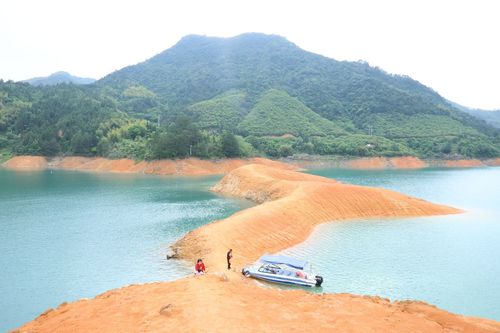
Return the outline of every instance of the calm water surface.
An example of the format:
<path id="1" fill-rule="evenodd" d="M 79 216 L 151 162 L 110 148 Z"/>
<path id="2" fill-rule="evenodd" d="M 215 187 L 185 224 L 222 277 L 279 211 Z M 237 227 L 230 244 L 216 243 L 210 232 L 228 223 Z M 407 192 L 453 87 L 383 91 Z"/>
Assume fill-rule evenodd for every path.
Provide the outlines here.
<path id="1" fill-rule="evenodd" d="M 395 300 L 414 299 L 423 300 L 453 312 L 500 320 L 500 168 L 483 168 L 479 169 L 433 169 L 409 171 L 377 171 L 317 170 L 312 173 L 356 184 L 389 188 L 434 202 L 451 205 L 466 210 L 466 214 L 406 219 L 378 219 L 331 223 L 320 226 L 306 242 L 283 252 L 297 257 L 309 259 L 313 264 L 313 268 L 325 277 L 322 292 L 344 292 L 369 295 L 380 295 Z"/>
<path id="2" fill-rule="evenodd" d="M 67 301 L 93 296 L 110 289 L 133 283 L 171 280 L 187 275 L 191 269 L 184 262 L 164 260 L 169 245 L 190 230 L 249 206 L 247 202 L 231 200 L 219 197 L 207 191 L 217 178 L 181 178 L 78 173 L 58 171 L 19 173 L 0 169 L 0 331 L 11 329 L 33 318 L 46 309 Z M 500 319 L 500 168 L 480 169 L 385 171 L 318 170 L 313 173 L 352 183 L 389 188 L 432 201 L 466 209 L 467 213 L 459 215 L 404 219 L 379 219 L 331 223 L 320 226 L 306 242 L 284 252 L 295 256 L 310 259 L 315 269 L 325 277 L 323 292 L 343 292 L 384 296 L 393 299 L 421 299 L 454 312 Z"/>
<path id="3" fill-rule="evenodd" d="M 30 172 L 19 173 L 0 168 L 0 333 L 32 319 L 49 307 L 54 307 L 63 302 L 96 295 L 110 289 L 133 283 L 173 280 L 188 274 L 191 268 L 182 262 L 165 260 L 168 246 L 187 232 L 210 221 L 224 217 L 248 206 L 247 202 L 226 199 L 210 193 L 208 189 L 219 178 L 182 178 L 130 175 L 96 174 L 58 171 Z"/>

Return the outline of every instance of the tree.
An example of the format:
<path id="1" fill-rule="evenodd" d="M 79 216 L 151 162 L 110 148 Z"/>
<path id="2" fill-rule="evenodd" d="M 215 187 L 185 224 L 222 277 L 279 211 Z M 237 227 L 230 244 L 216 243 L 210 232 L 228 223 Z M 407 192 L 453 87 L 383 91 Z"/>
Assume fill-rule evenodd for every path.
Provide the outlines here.
<path id="1" fill-rule="evenodd" d="M 72 137 L 71 142 L 71 151 L 77 155 L 92 155 L 92 149 L 96 144 L 96 137 L 89 133 L 79 131 Z"/>
<path id="2" fill-rule="evenodd" d="M 192 153 L 192 147 L 196 145 L 201 139 L 201 135 L 197 127 L 193 124 L 189 118 L 181 116 L 171 125 L 169 127 L 167 131 L 167 148 L 171 153 L 171 157 L 177 158 L 178 157 L 186 157 Z"/>
<path id="3" fill-rule="evenodd" d="M 193 147 L 199 143 L 201 139 L 201 135 L 197 127 L 193 125 L 189 118 L 184 117 L 180 117 L 165 130 L 159 130 L 150 142 L 151 158 L 155 159 L 158 158 L 180 158 L 188 156 L 192 153 Z"/>
<path id="4" fill-rule="evenodd" d="M 151 139 L 149 147 L 150 153 L 150 159 L 159 159 L 171 157 L 170 153 L 168 149 L 168 137 L 166 132 L 161 131 L 157 131 L 152 139 Z"/>
<path id="5" fill-rule="evenodd" d="M 236 157 L 241 156 L 241 152 L 238 141 L 237 140 L 234 134 L 231 133 L 227 131 L 223 133 L 222 138 L 222 150 L 223 154 L 227 157 Z"/>

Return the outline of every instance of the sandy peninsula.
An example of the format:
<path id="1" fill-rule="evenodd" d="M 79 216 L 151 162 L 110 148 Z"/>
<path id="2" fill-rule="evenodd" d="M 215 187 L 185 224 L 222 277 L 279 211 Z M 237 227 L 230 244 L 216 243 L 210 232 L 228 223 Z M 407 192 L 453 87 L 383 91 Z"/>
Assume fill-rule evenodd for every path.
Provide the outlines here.
<path id="1" fill-rule="evenodd" d="M 227 248 L 233 248 L 239 255 L 235 260 L 238 265 L 243 265 L 256 260 L 261 255 L 266 252 L 273 253 L 294 245 L 306 239 L 316 225 L 330 221 L 358 218 L 381 217 L 421 216 L 460 213 L 458 209 L 434 204 L 386 189 L 373 188 L 340 183 L 332 179 L 260 165 L 247 165 L 234 170 L 225 176 L 212 190 L 221 194 L 249 199 L 261 204 L 237 213 L 227 219 L 215 222 L 193 231 L 176 244 L 176 249 L 182 257 L 193 259 L 204 256 L 210 265 L 222 269 L 220 258 L 224 258 L 224 254 Z"/>
<path id="2" fill-rule="evenodd" d="M 189 233 L 174 246 L 180 256 L 187 259 L 203 257 L 210 273 L 201 277 L 190 277 L 171 282 L 129 286 L 107 292 L 92 299 L 79 301 L 48 310 L 33 321 L 20 328 L 17 332 L 251 332 L 474 332 L 500 332 L 500 323 L 490 320 L 456 315 L 419 301 L 392 302 L 378 297 L 367 297 L 344 294 L 312 294 L 301 290 L 287 291 L 262 287 L 253 280 L 244 278 L 240 273 L 241 267 L 251 262 L 266 252 L 274 252 L 303 241 L 318 224 L 330 221 L 362 217 L 399 216 L 417 216 L 461 213 L 459 209 L 431 203 L 388 190 L 350 185 L 325 178 L 301 173 L 273 166 L 251 164 L 235 169 L 226 175 L 212 190 L 223 194 L 247 198 L 260 204 L 221 220 L 206 225 Z M 235 254 L 232 271 L 227 271 L 225 265 L 225 252 L 231 246 Z"/>

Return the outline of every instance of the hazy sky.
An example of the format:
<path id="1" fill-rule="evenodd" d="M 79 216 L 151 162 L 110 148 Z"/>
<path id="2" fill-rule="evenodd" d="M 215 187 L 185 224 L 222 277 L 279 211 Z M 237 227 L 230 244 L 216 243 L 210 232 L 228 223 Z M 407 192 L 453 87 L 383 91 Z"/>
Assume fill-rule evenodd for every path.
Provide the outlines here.
<path id="1" fill-rule="evenodd" d="M 358 1 L 288 1 L 256 0 L 248 1 L 226 0 L 185 1 L 71 0 L 0 0 L 0 78 L 18 80 L 47 75 L 55 71 L 64 70 L 79 76 L 99 78 L 122 67 L 142 61 L 170 47 L 186 34 L 198 34 L 227 37 L 246 32 L 261 32 L 281 35 L 304 49 L 340 60 L 364 60 L 389 72 L 408 75 L 434 89 L 447 98 L 467 106 L 490 109 L 500 108 L 500 1 L 471 0 L 467 1 L 436 0 L 396 1 L 376 0 Z"/>

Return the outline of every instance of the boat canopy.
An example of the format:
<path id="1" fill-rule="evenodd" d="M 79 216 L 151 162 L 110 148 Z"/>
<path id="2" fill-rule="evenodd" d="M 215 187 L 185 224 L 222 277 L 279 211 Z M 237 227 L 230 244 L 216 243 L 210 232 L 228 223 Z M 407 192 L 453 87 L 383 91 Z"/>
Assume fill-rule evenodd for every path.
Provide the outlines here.
<path id="1" fill-rule="evenodd" d="M 308 263 L 304 261 L 289 257 L 278 255 L 265 255 L 260 258 L 261 263 L 262 262 L 276 264 L 284 264 L 291 267 L 301 270 L 305 268 Z"/>

